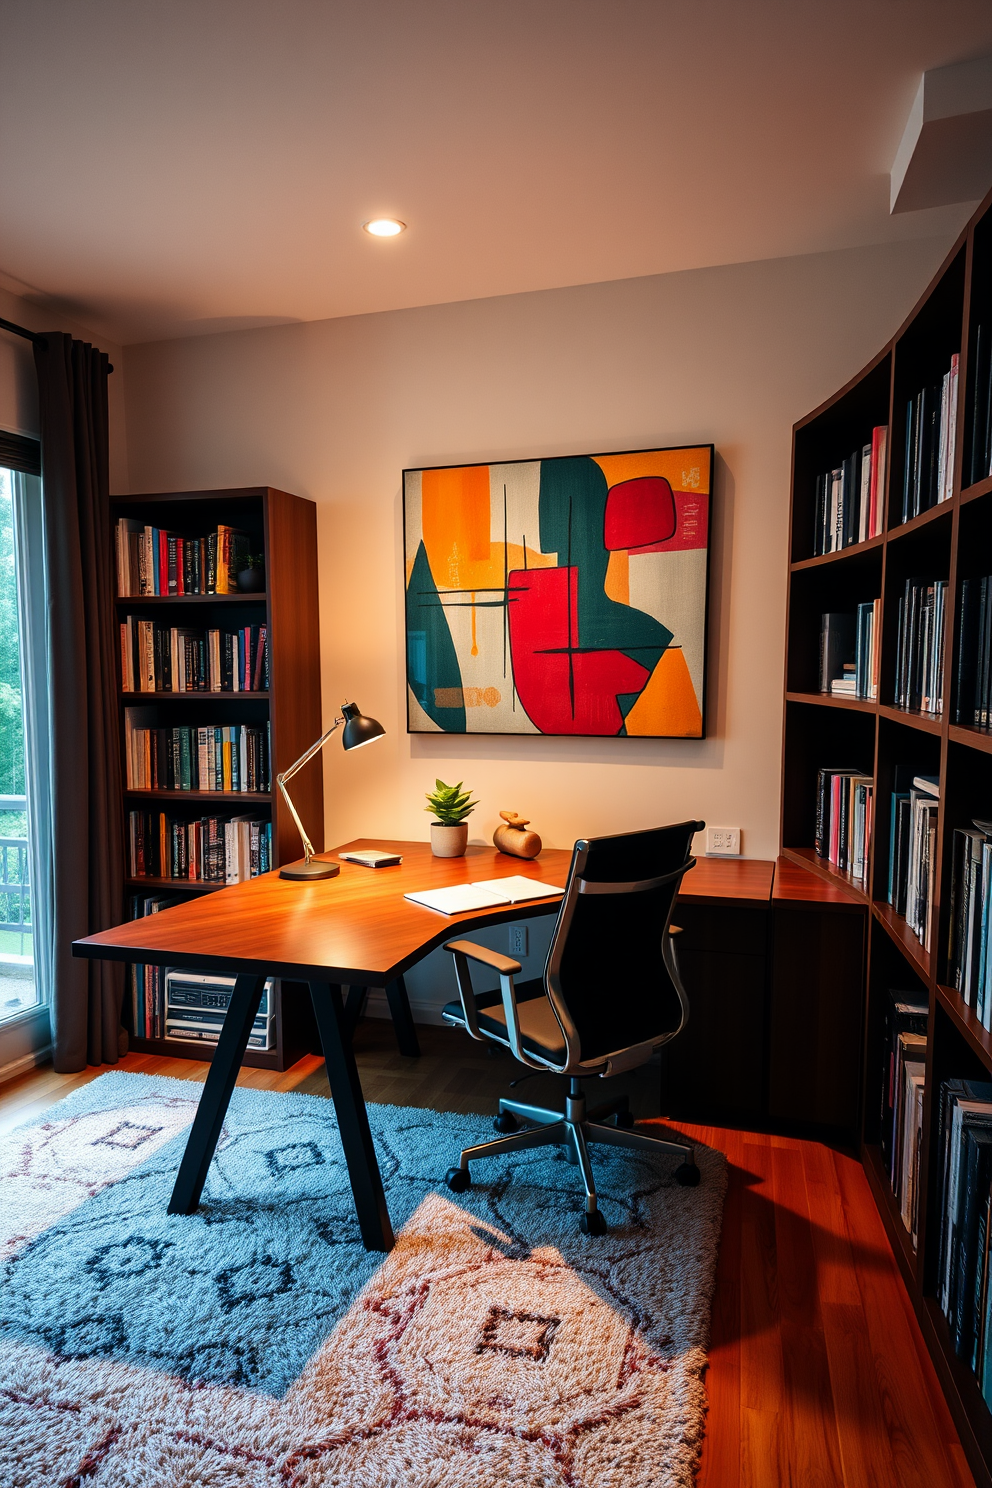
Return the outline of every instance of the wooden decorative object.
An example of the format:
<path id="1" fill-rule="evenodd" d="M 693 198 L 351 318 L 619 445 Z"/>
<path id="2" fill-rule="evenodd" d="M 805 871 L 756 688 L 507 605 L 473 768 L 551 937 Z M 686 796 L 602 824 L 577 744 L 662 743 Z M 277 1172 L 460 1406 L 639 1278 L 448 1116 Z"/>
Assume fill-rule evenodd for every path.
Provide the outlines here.
<path id="1" fill-rule="evenodd" d="M 493 836 L 494 845 L 502 852 L 508 855 L 530 860 L 536 858 L 542 850 L 542 840 L 536 832 L 527 830 L 529 819 L 521 818 L 516 811 L 501 811 L 500 815 L 505 825 L 498 827 Z"/>

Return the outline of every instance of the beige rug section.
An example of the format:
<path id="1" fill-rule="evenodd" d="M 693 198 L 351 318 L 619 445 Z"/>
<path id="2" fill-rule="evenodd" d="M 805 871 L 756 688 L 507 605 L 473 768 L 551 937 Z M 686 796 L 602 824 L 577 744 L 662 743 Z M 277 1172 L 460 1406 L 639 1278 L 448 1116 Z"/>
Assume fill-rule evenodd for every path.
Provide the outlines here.
<path id="1" fill-rule="evenodd" d="M 397 1243 L 281 1399 L 261 1391 L 199 1383 L 107 1358 L 68 1359 L 7 1336 L 0 1351 L 0 1488 L 322 1488 L 690 1488 L 705 1423 L 705 1351 L 726 1174 L 723 1155 L 699 1147 L 700 1188 L 660 1187 L 639 1230 L 527 1248 L 512 1234 L 442 1190 L 424 1193 L 399 1235 Z M 176 1093 L 178 1081 L 149 1081 L 147 1094 L 89 1114 L 83 1144 L 78 1123 L 55 1120 L 12 1134 L 0 1151 L 7 1254 L 107 1183 L 120 1182 L 149 1155 L 125 1146 L 131 1128 L 159 1127 L 173 1137 L 192 1117 L 193 1101 Z M 10 1178 L 21 1186 L 23 1220 L 11 1202 Z M 446 1144 L 439 1133 L 439 1176 Z M 60 1150 L 60 1133 L 75 1148 Z"/>

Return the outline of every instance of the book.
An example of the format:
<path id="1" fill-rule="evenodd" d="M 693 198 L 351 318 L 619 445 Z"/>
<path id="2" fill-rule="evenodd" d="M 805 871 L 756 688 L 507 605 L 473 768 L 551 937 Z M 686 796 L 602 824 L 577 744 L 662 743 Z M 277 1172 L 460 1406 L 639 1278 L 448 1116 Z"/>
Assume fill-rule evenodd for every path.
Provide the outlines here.
<path id="1" fill-rule="evenodd" d="M 814 846 L 816 853 L 863 882 L 867 879 L 872 818 L 873 780 L 871 775 L 856 769 L 823 768 L 817 773 Z"/>
<path id="2" fill-rule="evenodd" d="M 538 898 L 562 896 L 566 890 L 522 875 L 513 875 L 503 878 L 456 885 L 439 889 L 407 892 L 404 897 L 418 904 L 444 914 L 450 915 Z"/>
<path id="3" fill-rule="evenodd" d="M 843 678 L 845 664 L 854 664 L 856 660 L 856 614 L 852 612 L 830 612 L 821 614 L 819 682 L 820 693 L 829 693 L 834 680 Z"/>
<path id="4" fill-rule="evenodd" d="M 883 1034 L 883 1069 L 880 1126 L 880 1145 L 883 1164 L 889 1175 L 890 1182 L 894 1182 L 894 1173 L 896 1093 L 902 1077 L 900 1052 L 905 1046 L 899 1043 L 900 1034 L 909 1034 L 920 1040 L 919 1048 L 925 1048 L 928 1020 L 928 1002 L 923 994 L 890 989 L 887 996 Z"/>
<path id="5" fill-rule="evenodd" d="M 378 868 L 402 864 L 403 859 L 401 855 L 384 851 L 368 850 L 361 850 L 353 852 L 343 852 L 338 855 L 342 860 L 356 863 L 369 868 Z"/>

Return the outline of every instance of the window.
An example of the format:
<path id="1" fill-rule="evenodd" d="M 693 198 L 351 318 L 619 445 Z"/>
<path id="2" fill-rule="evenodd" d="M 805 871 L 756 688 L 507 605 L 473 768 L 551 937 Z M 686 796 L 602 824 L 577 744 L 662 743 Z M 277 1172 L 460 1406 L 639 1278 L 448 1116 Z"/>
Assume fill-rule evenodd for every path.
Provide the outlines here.
<path id="1" fill-rule="evenodd" d="M 25 773 L 25 745 L 14 527 L 14 472 L 0 467 L 0 1024 L 39 1006 L 41 998 L 34 970 L 30 889 L 28 818 Z"/>

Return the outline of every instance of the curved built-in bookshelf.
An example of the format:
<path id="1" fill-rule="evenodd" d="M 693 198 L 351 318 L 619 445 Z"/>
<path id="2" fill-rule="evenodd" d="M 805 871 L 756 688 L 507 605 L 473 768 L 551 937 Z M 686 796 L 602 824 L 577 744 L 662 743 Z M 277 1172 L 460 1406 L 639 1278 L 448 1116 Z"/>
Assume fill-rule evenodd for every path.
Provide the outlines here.
<path id="1" fill-rule="evenodd" d="M 979 208 L 916 307 L 884 349 L 846 387 L 794 426 L 781 827 L 782 854 L 830 881 L 841 880 L 871 908 L 864 1026 L 849 1033 L 863 1042 L 862 1159 L 976 1479 L 985 1488 L 992 1484 L 992 1417 L 971 1368 L 958 1355 L 936 1297 L 940 1197 L 937 1153 L 940 1083 L 952 1077 L 992 1080 L 992 1035 L 948 982 L 952 833 L 976 817 L 992 818 L 992 732 L 953 721 L 961 581 L 992 574 L 992 477 L 970 480 L 977 325 L 992 327 L 992 195 Z M 929 1003 L 917 1247 L 903 1222 L 880 1151 L 884 1017 L 890 987 L 917 993 Z M 935 869 L 929 952 L 888 901 L 891 799 L 898 766 L 940 778 Z M 870 441 L 873 427 L 888 426 L 886 505 L 881 535 L 833 552 L 815 556 L 816 478 Z M 953 483 L 948 498 L 904 522 L 902 506 L 907 404 L 919 386 L 939 384 L 955 352 L 960 356 Z M 897 707 L 894 694 L 899 602 L 907 578 L 918 574 L 948 580 L 944 620 L 945 696 L 939 714 Z M 815 853 L 817 774 L 820 769 L 858 769 L 874 778 L 874 820 L 866 879 L 858 881 Z M 881 643 L 878 696 L 871 700 L 819 692 L 820 618 L 827 611 L 851 612 L 858 604 L 881 599 Z"/>

